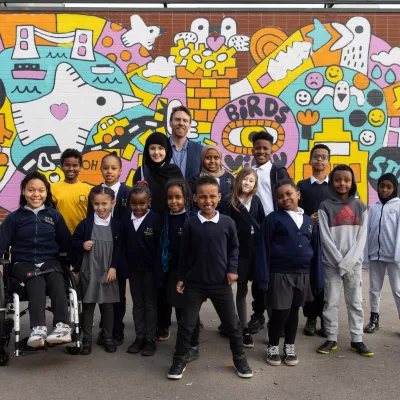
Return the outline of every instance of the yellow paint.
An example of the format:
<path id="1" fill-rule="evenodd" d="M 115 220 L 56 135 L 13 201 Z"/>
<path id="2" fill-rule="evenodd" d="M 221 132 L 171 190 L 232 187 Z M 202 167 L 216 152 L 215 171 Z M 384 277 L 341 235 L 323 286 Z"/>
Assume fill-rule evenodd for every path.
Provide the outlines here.
<path id="1" fill-rule="evenodd" d="M 202 79 L 201 82 L 201 87 L 206 88 L 216 88 L 217 86 L 217 80 L 215 79 Z"/>
<path id="2" fill-rule="evenodd" d="M 198 132 L 201 133 L 208 133 L 210 132 L 212 127 L 212 123 L 208 122 L 198 122 L 197 129 Z"/>
<path id="3" fill-rule="evenodd" d="M 11 109 L 11 105 L 7 97 L 3 106 L 0 110 L 0 147 L 11 147 L 14 140 L 16 136 L 16 130 L 13 119 Z"/>
<path id="4" fill-rule="evenodd" d="M 143 133 L 139 138 L 138 136 L 138 140 L 144 147 L 145 145 L 145 143 L 147 139 L 153 132 L 151 129 L 149 129 Z"/>
<path id="5" fill-rule="evenodd" d="M 380 109 L 375 108 L 370 111 L 368 115 L 368 120 L 371 125 L 377 127 L 382 126 L 385 120 L 385 116 L 384 112 Z"/>
<path id="6" fill-rule="evenodd" d="M 341 67 L 336 65 L 332 65 L 327 68 L 325 74 L 326 79 L 332 83 L 336 84 L 338 82 L 343 79 L 343 71 Z"/>
<path id="7" fill-rule="evenodd" d="M 8 166 L 0 166 L 0 181 L 2 180 L 8 168 Z"/>
<path id="8" fill-rule="evenodd" d="M 209 145 L 215 145 L 216 147 L 217 143 L 209 139 L 205 139 L 203 140 L 204 144 Z"/>
<path id="9" fill-rule="evenodd" d="M 359 150 L 358 142 L 352 140 L 351 131 L 343 131 L 343 119 L 322 119 L 322 132 L 315 132 L 314 139 L 309 141 L 309 150 L 298 152 L 295 162 L 294 179 L 296 182 L 309 176 L 304 176 L 304 168 L 309 165 L 309 151 L 315 144 L 322 143 L 328 145 L 334 142 L 336 147 L 339 143 L 343 143 L 343 146 L 349 146 L 349 155 L 339 155 L 332 151 L 330 159 L 330 164 L 331 168 L 339 164 L 359 164 L 360 174 L 360 180 L 357 184 L 358 193 L 361 199 L 366 203 L 368 190 L 367 172 L 368 162 L 368 152 Z"/>
<path id="10" fill-rule="evenodd" d="M 136 150 L 136 148 L 134 145 L 130 144 L 128 144 L 123 152 L 122 157 L 122 158 L 126 160 L 131 161 L 132 158 Z"/>
<path id="11" fill-rule="evenodd" d="M 125 181 L 125 183 L 127 186 L 131 186 L 131 184 L 133 181 L 134 176 L 136 171 L 135 169 L 131 169 L 129 172 L 129 173 Z"/>
<path id="12" fill-rule="evenodd" d="M 201 99 L 201 109 L 213 110 L 217 108 L 217 100 L 215 99 Z"/>
<path id="13" fill-rule="evenodd" d="M 187 92 L 187 97 L 194 97 L 195 95 L 195 89 L 193 88 L 187 88 L 186 94 Z"/>

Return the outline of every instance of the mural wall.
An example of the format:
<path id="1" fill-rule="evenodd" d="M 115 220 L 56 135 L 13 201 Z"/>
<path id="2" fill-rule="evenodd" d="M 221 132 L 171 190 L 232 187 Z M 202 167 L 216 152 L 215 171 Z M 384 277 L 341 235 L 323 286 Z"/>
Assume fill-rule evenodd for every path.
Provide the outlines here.
<path id="1" fill-rule="evenodd" d="M 20 181 L 30 171 L 41 170 L 52 183 L 64 179 L 59 166 L 61 151 L 72 147 L 84 152 L 84 165 L 81 180 L 94 185 L 101 182 L 100 159 L 109 151 L 118 151 L 123 161 L 123 180 L 130 184 L 135 170 L 142 160 L 141 155 L 146 138 L 155 130 L 169 135 L 168 119 L 172 107 L 183 104 L 190 108 L 193 118 L 189 138 L 204 144 L 216 144 L 223 149 L 225 167 L 234 172 L 252 163 L 250 132 L 267 131 L 274 137 L 273 162 L 286 166 L 295 181 L 310 176 L 309 151 L 315 143 L 326 143 L 332 150 L 331 167 L 340 163 L 350 164 L 356 173 L 361 198 L 368 203 L 375 201 L 377 180 L 383 172 L 400 173 L 399 137 L 400 129 L 400 48 L 375 34 L 367 16 L 351 16 L 344 22 L 323 22 L 309 15 L 310 23 L 291 33 L 268 25 L 243 33 L 238 20 L 221 14 L 218 25 L 201 16 L 185 19 L 186 29 L 168 33 L 169 43 L 162 23 L 146 24 L 140 15 L 130 15 L 128 26 L 96 16 L 72 14 L 0 14 L 0 207 L 9 211 L 16 208 Z M 242 54 L 246 54 L 252 62 L 239 66 Z M 163 41 L 163 46 L 154 51 L 158 41 Z"/>

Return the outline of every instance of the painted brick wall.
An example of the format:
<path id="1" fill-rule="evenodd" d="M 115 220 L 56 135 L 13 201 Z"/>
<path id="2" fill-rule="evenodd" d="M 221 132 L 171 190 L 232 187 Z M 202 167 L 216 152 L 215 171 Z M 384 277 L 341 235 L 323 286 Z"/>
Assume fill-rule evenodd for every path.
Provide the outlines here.
<path id="1" fill-rule="evenodd" d="M 285 165 L 296 182 L 310 175 L 309 150 L 315 143 L 327 143 L 332 149 L 331 167 L 340 163 L 350 164 L 356 173 L 361 198 L 371 205 L 376 199 L 376 181 L 383 172 L 399 173 L 400 93 L 400 30 L 398 13 L 280 12 L 252 12 L 230 13 L 208 12 L 144 12 L 136 15 L 126 12 L 88 12 L 79 13 L 0 13 L 0 220 L 17 207 L 20 181 L 27 172 L 39 169 L 52 183 L 64 178 L 59 166 L 60 152 L 69 147 L 77 148 L 84 153 L 84 168 L 80 179 L 93 185 L 101 182 L 100 160 L 107 151 L 116 150 L 123 160 L 122 180 L 130 184 L 134 173 L 141 160 L 141 152 L 147 136 L 155 131 L 169 134 L 168 113 L 173 106 L 182 103 L 192 110 L 193 122 L 189 137 L 203 144 L 215 143 L 223 149 L 225 167 L 233 171 L 252 163 L 250 137 L 253 130 L 266 130 L 274 136 L 274 162 Z"/>

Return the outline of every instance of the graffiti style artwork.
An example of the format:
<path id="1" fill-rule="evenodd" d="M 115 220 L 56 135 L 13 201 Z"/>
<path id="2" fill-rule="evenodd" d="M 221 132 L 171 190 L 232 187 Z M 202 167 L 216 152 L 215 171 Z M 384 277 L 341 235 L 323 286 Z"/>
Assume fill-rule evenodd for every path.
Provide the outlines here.
<path id="1" fill-rule="evenodd" d="M 377 180 L 382 173 L 391 172 L 400 177 L 400 47 L 393 46 L 375 35 L 367 18 L 354 16 L 345 23 L 322 23 L 318 19 L 289 35 L 278 28 L 266 27 L 245 35 L 234 18 L 223 16 L 216 26 L 203 16 L 190 21 L 185 31 L 173 33 L 165 54 L 155 57 L 152 53 L 165 31 L 162 26 L 146 24 L 139 15 L 132 15 L 128 27 L 95 16 L 60 14 L 0 14 L 0 207 L 10 211 L 16 208 L 20 181 L 26 173 L 35 170 L 43 172 L 52 183 L 64 178 L 59 164 L 62 151 L 71 147 L 82 151 L 84 160 L 81 180 L 94 185 L 101 182 L 100 160 L 109 151 L 117 151 L 123 162 L 123 179 L 129 185 L 137 168 L 142 162 L 142 152 L 147 136 L 156 131 L 170 135 L 168 121 L 173 106 L 184 104 L 192 111 L 192 123 L 188 137 L 202 144 L 216 144 L 223 150 L 225 167 L 235 173 L 246 165 L 253 165 L 251 132 L 268 131 L 274 138 L 273 161 L 288 168 L 290 175 L 297 181 L 310 176 L 309 151 L 317 143 L 327 143 L 332 153 L 330 168 L 340 163 L 350 164 L 356 174 L 361 198 L 368 204 L 376 200 Z M 247 71 L 239 71 L 239 53 L 247 53 L 254 63 Z"/>

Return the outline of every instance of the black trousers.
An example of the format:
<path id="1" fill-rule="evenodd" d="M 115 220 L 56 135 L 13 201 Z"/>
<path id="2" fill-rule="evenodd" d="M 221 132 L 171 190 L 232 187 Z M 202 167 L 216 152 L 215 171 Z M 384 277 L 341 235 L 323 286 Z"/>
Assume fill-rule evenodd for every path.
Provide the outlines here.
<path id="1" fill-rule="evenodd" d="M 284 330 L 285 334 L 285 344 L 294 344 L 296 336 L 298 325 L 298 321 L 299 307 L 291 306 L 293 307 L 289 309 L 283 310 L 272 309 L 268 327 L 269 344 L 273 346 L 278 346 L 281 332 Z"/>
<path id="2" fill-rule="evenodd" d="M 42 272 L 55 267 L 57 271 L 38 276 L 32 277 L 25 282 L 25 286 L 29 303 L 28 306 L 31 327 L 40 326 L 45 326 L 46 290 L 48 291 L 51 301 L 51 305 L 54 315 L 54 325 L 60 322 L 67 324 L 69 323 L 68 306 L 68 302 L 66 292 L 66 287 L 61 265 L 57 260 L 51 260 L 44 263 L 40 268 Z M 25 281 L 25 275 L 29 272 L 38 269 L 33 263 L 21 262 L 17 262 L 11 269 L 11 275 L 21 281 Z"/>
<path id="3" fill-rule="evenodd" d="M 309 302 L 306 302 L 303 308 L 303 313 L 306 318 L 316 320 L 319 316 L 322 320 L 322 316 L 324 304 L 324 294 L 323 291 L 321 295 L 314 296 L 314 300 Z"/>
<path id="4" fill-rule="evenodd" d="M 114 317 L 114 327 L 113 332 L 115 335 L 119 335 L 124 331 L 125 325 L 123 321 L 126 311 L 126 284 L 127 280 L 126 276 L 119 277 L 117 272 L 117 276 L 119 287 L 119 291 L 120 301 L 117 303 L 113 303 Z"/>
<path id="5" fill-rule="evenodd" d="M 190 342 L 190 346 L 192 347 L 196 347 L 199 345 L 200 327 L 200 316 L 199 316 L 196 323 Z M 178 325 L 179 327 L 179 323 L 182 317 L 182 309 L 178 308 L 175 308 L 176 319 L 177 319 Z"/>
<path id="6" fill-rule="evenodd" d="M 233 355 L 240 355 L 244 353 L 243 349 L 242 328 L 241 324 L 237 315 L 231 285 L 221 289 L 200 288 L 191 286 L 184 289 L 184 306 L 182 309 L 182 314 L 178 326 L 177 340 L 175 350 L 175 356 L 184 356 L 190 350 L 192 337 L 199 319 L 199 313 L 203 302 L 210 299 L 224 327 L 224 330 L 230 339 L 230 345 Z"/>
<path id="7" fill-rule="evenodd" d="M 266 310 L 264 296 L 264 291 L 258 287 L 256 280 L 254 279 L 252 283 L 251 289 L 253 300 L 252 304 L 253 314 L 252 319 L 260 319 L 264 317 L 264 311 Z"/>
<path id="8" fill-rule="evenodd" d="M 129 277 L 130 291 L 131 291 L 133 306 L 133 317 L 135 325 L 136 339 L 143 340 L 154 341 L 156 336 L 157 322 L 157 291 L 154 280 L 153 272 L 143 271 L 134 271 Z"/>
<path id="9" fill-rule="evenodd" d="M 83 340 L 92 342 L 92 329 L 94 313 L 96 303 L 82 303 L 82 320 Z M 112 338 L 113 328 L 114 322 L 113 303 L 106 303 L 104 304 L 99 304 L 99 307 L 101 315 L 102 326 L 104 338 L 108 339 Z"/>
<path id="10" fill-rule="evenodd" d="M 169 303 L 167 299 L 167 289 L 166 285 L 163 287 L 158 289 L 157 298 L 157 327 L 158 331 L 168 331 L 171 325 L 171 321 L 172 307 Z"/>

